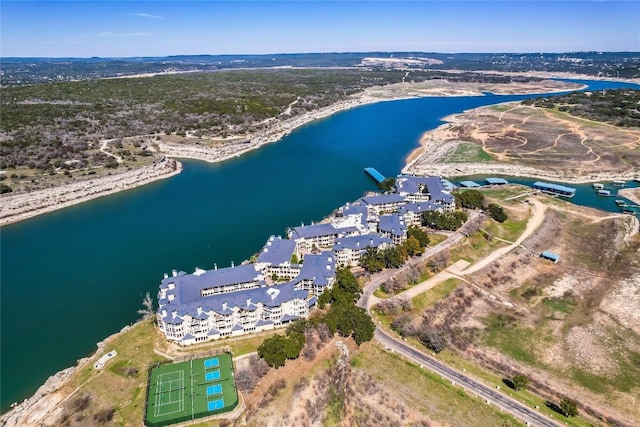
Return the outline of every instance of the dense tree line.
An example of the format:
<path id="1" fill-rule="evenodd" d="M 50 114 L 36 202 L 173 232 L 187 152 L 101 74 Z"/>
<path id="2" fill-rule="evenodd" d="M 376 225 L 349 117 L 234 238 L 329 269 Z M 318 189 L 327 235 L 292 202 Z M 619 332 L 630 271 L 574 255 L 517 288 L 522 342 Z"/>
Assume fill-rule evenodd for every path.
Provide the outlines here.
<path id="1" fill-rule="evenodd" d="M 324 342 L 336 333 L 344 337 L 352 337 L 358 345 L 373 339 L 375 325 L 364 309 L 354 305 L 361 293 L 361 289 L 351 271 L 347 269 L 339 269 L 336 273 L 336 282 L 331 290 L 326 290 L 320 297 L 318 303 L 319 308 L 326 308 L 325 312 L 321 315 L 308 320 L 302 319 L 295 322 L 288 327 L 285 336 L 278 335 L 265 339 L 258 349 L 258 354 L 269 366 L 277 368 L 284 365 L 287 359 L 295 359 L 299 357 L 302 351 L 308 360 L 316 355 L 313 345 L 309 345 L 310 337 L 318 335 L 320 342 Z"/>
<path id="2" fill-rule="evenodd" d="M 400 82 L 405 73 L 399 71 L 333 70 L 307 69 L 303 70 L 238 70 L 225 72 L 170 75 L 142 78 L 89 80 L 3 88 L 1 95 L 0 136 L 3 140 L 0 152 L 3 169 L 21 167 L 44 170 L 72 161 L 103 166 L 113 159 L 97 150 L 98 140 L 144 135 L 169 134 L 186 135 L 187 131 L 202 136 L 222 137 L 260 131 L 266 126 L 263 120 L 279 116 L 287 110 L 287 118 L 330 105 L 370 86 Z M 416 72 L 414 77 L 419 80 L 429 78 L 429 73 Z"/>
<path id="3" fill-rule="evenodd" d="M 366 271 L 372 273 L 381 271 L 386 268 L 398 268 L 402 266 L 409 257 L 419 255 L 423 253 L 425 248 L 429 243 L 429 238 L 426 232 L 417 227 L 411 226 L 407 232 L 407 238 L 402 244 L 383 249 L 369 248 L 365 254 L 361 257 L 360 264 Z"/>
<path id="4" fill-rule="evenodd" d="M 466 213 L 462 211 L 445 212 L 431 211 L 423 212 L 422 217 L 422 224 L 423 226 L 439 230 L 444 230 L 453 231 L 458 229 L 466 222 L 468 217 Z"/>
<path id="5" fill-rule="evenodd" d="M 524 101 L 523 104 L 552 109 L 556 109 L 573 115 L 591 120 L 609 123 L 617 126 L 634 127 L 640 127 L 640 110 L 637 106 L 640 102 L 640 90 L 628 89 L 616 89 L 590 92 L 575 92 L 565 95 L 544 97 L 540 97 Z"/>

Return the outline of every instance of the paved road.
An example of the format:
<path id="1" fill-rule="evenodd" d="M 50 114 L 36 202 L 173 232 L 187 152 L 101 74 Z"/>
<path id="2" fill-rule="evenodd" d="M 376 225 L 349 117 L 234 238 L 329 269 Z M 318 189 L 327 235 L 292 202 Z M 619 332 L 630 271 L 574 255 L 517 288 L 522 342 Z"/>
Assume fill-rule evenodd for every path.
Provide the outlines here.
<path id="1" fill-rule="evenodd" d="M 380 328 L 376 328 L 374 338 L 383 345 L 445 378 L 459 385 L 469 392 L 482 398 L 487 402 L 497 406 L 506 412 L 533 426 L 558 427 L 563 425 L 541 414 L 535 410 L 476 380 L 436 359 L 430 355 L 412 347 Z M 387 270 L 374 275 L 364 288 L 358 305 L 368 310 L 378 300 L 372 293 L 399 271 L 397 270 Z M 418 264 L 437 253 L 450 247 L 466 237 L 464 233 L 456 233 L 438 245 L 427 250 L 423 256 L 409 260 L 402 268 L 407 268 L 412 264 Z M 530 220 L 526 231 L 514 246 L 520 243 L 539 226 L 544 210 L 540 205 L 534 205 L 534 220 Z M 464 273 L 473 270 L 470 266 Z"/>
<path id="2" fill-rule="evenodd" d="M 517 418 L 534 426 L 558 427 L 563 425 L 548 418 L 540 413 L 492 388 L 483 384 L 443 363 L 427 354 L 420 351 L 395 338 L 378 327 L 375 332 L 375 339 L 385 346 L 441 376 L 462 387 L 470 393 L 475 395 L 513 415 Z"/>

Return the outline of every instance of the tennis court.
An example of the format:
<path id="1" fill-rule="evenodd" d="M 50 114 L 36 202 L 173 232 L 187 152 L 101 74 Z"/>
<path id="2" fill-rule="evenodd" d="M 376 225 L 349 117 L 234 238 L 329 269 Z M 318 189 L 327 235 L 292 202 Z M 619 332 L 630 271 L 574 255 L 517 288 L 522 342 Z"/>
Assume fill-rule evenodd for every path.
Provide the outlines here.
<path id="1" fill-rule="evenodd" d="M 216 400 L 208 402 L 208 407 L 209 411 L 214 411 L 224 407 L 224 401 L 223 399 L 219 399 L 217 400 Z"/>
<path id="2" fill-rule="evenodd" d="M 219 360 L 216 356 L 216 358 L 208 359 L 204 360 L 204 365 L 205 369 L 217 368 L 219 365 Z"/>
<path id="3" fill-rule="evenodd" d="M 203 358 L 188 361 L 157 366 L 151 370 L 149 379 L 145 425 L 149 427 L 161 427 L 227 412 L 233 410 L 238 403 L 238 397 L 235 386 L 232 359 L 230 355 L 223 353 L 213 358 Z"/>
<path id="4" fill-rule="evenodd" d="M 218 395 L 222 394 L 222 385 L 220 384 L 216 384 L 212 386 L 208 386 L 206 390 L 207 397 L 214 395 Z"/>
<path id="5" fill-rule="evenodd" d="M 210 381 L 216 381 L 220 379 L 220 371 L 218 370 L 211 372 L 205 372 L 205 380 L 209 382 Z"/>

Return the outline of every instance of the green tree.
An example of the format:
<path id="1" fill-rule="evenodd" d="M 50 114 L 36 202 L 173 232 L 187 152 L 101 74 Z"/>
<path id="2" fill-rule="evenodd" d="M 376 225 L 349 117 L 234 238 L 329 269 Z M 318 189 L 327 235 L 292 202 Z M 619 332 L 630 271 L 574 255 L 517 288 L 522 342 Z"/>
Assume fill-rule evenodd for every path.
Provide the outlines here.
<path id="1" fill-rule="evenodd" d="M 299 264 L 299 259 L 297 255 L 298 254 L 293 253 L 290 260 L 291 264 Z"/>
<path id="2" fill-rule="evenodd" d="M 377 249 L 373 248 L 368 248 L 366 253 L 361 257 L 360 261 L 360 265 L 368 272 L 372 273 L 382 271 L 385 267 L 385 265 L 381 255 Z"/>
<path id="3" fill-rule="evenodd" d="M 407 239 L 403 244 L 404 249 L 405 249 L 409 256 L 415 256 L 420 254 L 423 252 L 423 248 L 421 247 L 419 242 L 415 237 L 411 236 L 407 238 Z"/>
<path id="4" fill-rule="evenodd" d="M 508 217 L 504 210 L 500 205 L 493 203 L 492 203 L 488 205 L 487 209 L 491 218 L 501 223 L 505 221 Z"/>
<path id="5" fill-rule="evenodd" d="M 420 228 L 416 226 L 410 226 L 407 231 L 407 236 L 416 238 L 422 248 L 427 247 L 430 241 L 427 233 Z"/>
<path id="6" fill-rule="evenodd" d="M 352 303 L 333 306 L 331 310 L 326 316 L 324 321 L 332 332 L 338 332 L 341 336 L 346 337 L 353 336 L 355 342 L 359 345 L 372 339 L 375 329 L 375 325 L 369 316 L 363 308 L 357 307 Z"/>
<path id="7" fill-rule="evenodd" d="M 382 257 L 386 268 L 398 268 L 403 265 L 406 259 L 406 252 L 400 247 L 397 246 L 388 248 L 382 251 Z"/>
<path id="8" fill-rule="evenodd" d="M 514 390 L 519 391 L 527 388 L 529 381 L 527 377 L 521 374 L 518 374 L 513 377 L 512 381 Z"/>
<path id="9" fill-rule="evenodd" d="M 396 178 L 390 177 L 389 178 L 385 178 L 382 182 L 378 183 L 378 187 L 381 191 L 386 192 L 392 191 L 395 187 L 396 182 Z"/>
<path id="10" fill-rule="evenodd" d="M 287 357 L 287 349 L 286 351 L 287 339 L 281 335 L 273 335 L 275 336 L 265 339 L 263 342 L 257 349 L 258 354 L 270 367 L 278 368 L 285 365 Z"/>
<path id="11" fill-rule="evenodd" d="M 560 406 L 560 408 L 563 414 L 568 417 L 573 417 L 578 415 L 578 412 L 577 403 L 574 399 L 565 398 L 561 401 Z"/>
<path id="12" fill-rule="evenodd" d="M 286 340 L 285 345 L 285 349 L 286 355 L 288 359 L 295 359 L 299 357 L 301 351 L 305 344 L 305 338 L 303 334 L 298 332 L 294 332 L 289 334 Z"/>
<path id="13" fill-rule="evenodd" d="M 471 189 L 469 190 L 459 191 L 454 194 L 455 199 L 457 207 L 472 209 L 479 209 L 483 208 L 484 204 L 484 197 L 482 193 L 477 190 Z"/>

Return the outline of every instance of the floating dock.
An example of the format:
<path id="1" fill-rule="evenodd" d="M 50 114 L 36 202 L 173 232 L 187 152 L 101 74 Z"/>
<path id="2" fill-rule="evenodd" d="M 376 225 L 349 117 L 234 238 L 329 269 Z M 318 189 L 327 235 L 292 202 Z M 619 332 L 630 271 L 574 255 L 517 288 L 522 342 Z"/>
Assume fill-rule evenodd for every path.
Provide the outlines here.
<path id="1" fill-rule="evenodd" d="M 441 180 L 443 183 L 443 184 L 448 191 L 450 191 L 458 188 L 457 186 L 447 179 L 441 178 Z"/>
<path id="2" fill-rule="evenodd" d="M 363 170 L 368 174 L 378 183 L 380 183 L 385 180 L 385 177 L 373 167 L 368 167 Z"/>
<path id="3" fill-rule="evenodd" d="M 490 185 L 503 185 L 508 184 L 508 181 L 502 178 L 486 178 L 485 181 Z"/>
<path id="4" fill-rule="evenodd" d="M 459 183 L 462 187 L 469 188 L 479 188 L 482 186 L 477 183 L 472 181 L 463 181 Z"/>
<path id="5" fill-rule="evenodd" d="M 568 187 L 552 183 L 538 181 L 533 184 L 533 188 L 545 192 L 559 195 L 567 197 L 573 197 L 576 192 L 575 188 Z"/>

